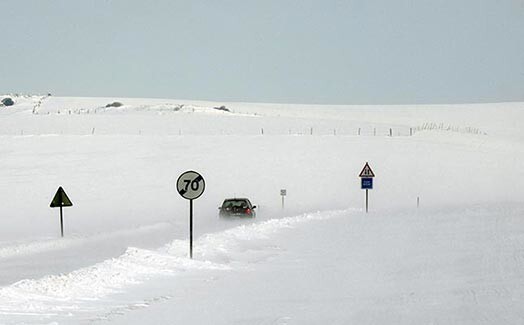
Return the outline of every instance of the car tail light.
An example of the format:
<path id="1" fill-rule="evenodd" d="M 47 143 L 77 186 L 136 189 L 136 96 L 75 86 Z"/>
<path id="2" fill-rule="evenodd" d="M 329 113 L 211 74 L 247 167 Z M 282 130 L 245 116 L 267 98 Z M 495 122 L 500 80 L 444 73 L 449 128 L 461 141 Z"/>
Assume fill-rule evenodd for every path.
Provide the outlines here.
<path id="1" fill-rule="evenodd" d="M 247 208 L 245 211 L 246 214 L 251 214 L 251 209 Z"/>

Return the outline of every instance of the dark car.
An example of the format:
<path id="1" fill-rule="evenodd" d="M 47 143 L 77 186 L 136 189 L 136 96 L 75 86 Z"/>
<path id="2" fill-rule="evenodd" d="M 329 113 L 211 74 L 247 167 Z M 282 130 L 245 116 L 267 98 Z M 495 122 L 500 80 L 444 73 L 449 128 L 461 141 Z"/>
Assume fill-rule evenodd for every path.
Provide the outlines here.
<path id="1" fill-rule="evenodd" d="M 245 198 L 232 198 L 230 199 L 225 199 L 221 207 L 219 207 L 220 213 L 219 211 L 219 216 L 222 217 L 236 216 L 241 217 L 250 217 L 252 218 L 256 216 L 256 211 L 255 213 L 256 206 L 252 205 L 249 199 Z"/>

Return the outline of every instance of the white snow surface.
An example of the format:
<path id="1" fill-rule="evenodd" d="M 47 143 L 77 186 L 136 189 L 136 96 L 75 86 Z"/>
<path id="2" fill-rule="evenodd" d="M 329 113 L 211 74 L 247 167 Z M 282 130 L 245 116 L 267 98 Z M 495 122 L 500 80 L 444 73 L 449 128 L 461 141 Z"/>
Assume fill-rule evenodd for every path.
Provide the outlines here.
<path id="1" fill-rule="evenodd" d="M 12 96 L 16 105 L 0 108 L 0 266 L 0 324 L 141 324 L 145 323 L 238 324 L 516 324 L 524 322 L 524 165 L 524 103 L 406 106 L 324 106 L 210 102 L 163 99 L 115 98 L 74 98 L 47 96 Z M 188 258 L 188 202 L 176 194 L 175 181 L 188 168 L 200 172 L 206 180 L 206 193 L 195 202 L 194 260 Z M 258 206 L 256 219 L 218 219 L 218 206 L 228 197 L 248 197 Z M 62 186 L 75 205 L 64 209 L 65 238 L 60 238 L 58 210 L 48 207 L 57 187 Z M 358 174 L 367 161 L 376 175 L 370 195 L 370 213 L 366 214 Z M 282 210 L 280 188 L 288 192 Z M 105 107 L 114 101 L 124 104 L 119 107 Z M 214 109 L 224 105 L 229 111 Z"/>

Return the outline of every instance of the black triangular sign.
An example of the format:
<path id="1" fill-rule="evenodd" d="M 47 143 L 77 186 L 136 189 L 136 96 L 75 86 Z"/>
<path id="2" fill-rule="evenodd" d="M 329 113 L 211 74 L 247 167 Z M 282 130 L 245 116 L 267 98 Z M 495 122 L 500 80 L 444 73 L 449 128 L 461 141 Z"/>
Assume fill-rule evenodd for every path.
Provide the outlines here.
<path id="1" fill-rule="evenodd" d="M 365 166 L 364 167 L 359 176 L 360 177 L 367 178 L 371 177 L 375 177 L 375 176 L 368 163 L 366 162 Z"/>
<path id="2" fill-rule="evenodd" d="M 66 207 L 74 205 L 72 203 L 66 194 L 62 187 L 59 187 L 50 205 L 51 208 L 60 207 Z"/>

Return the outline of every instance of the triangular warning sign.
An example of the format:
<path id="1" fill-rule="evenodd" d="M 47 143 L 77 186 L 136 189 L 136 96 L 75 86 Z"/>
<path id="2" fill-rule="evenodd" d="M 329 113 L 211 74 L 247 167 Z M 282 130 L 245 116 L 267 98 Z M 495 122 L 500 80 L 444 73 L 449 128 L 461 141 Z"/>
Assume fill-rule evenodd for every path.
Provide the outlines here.
<path id="1" fill-rule="evenodd" d="M 375 177 L 375 175 L 371 169 L 367 161 L 364 167 L 359 176 L 359 177 L 366 178 Z"/>
<path id="2" fill-rule="evenodd" d="M 62 187 L 59 187 L 50 205 L 51 208 L 60 207 L 66 207 L 74 205 L 72 203 L 66 194 Z"/>

